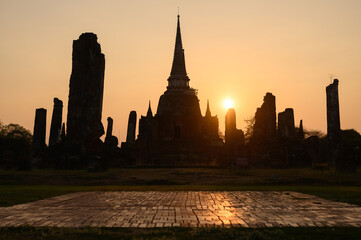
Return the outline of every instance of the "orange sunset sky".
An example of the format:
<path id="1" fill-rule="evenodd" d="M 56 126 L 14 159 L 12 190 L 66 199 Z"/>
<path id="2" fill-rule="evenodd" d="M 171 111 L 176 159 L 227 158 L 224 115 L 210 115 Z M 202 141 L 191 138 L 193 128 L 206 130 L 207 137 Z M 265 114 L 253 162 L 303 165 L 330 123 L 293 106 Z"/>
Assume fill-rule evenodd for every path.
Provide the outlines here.
<path id="1" fill-rule="evenodd" d="M 341 129 L 353 128 L 361 132 L 361 0 L 199 0 L 180 1 L 166 0 L 139 0 L 133 1 L 111 0 L 0 0 L 0 119 L 3 124 L 17 123 L 32 131 L 34 122 L 35 108 L 47 108 L 47 137 L 49 133 L 54 96 L 64 101 L 63 120 L 66 121 L 69 81 L 71 72 L 72 42 L 83 32 L 96 32 L 106 60 L 102 124 L 106 127 L 106 117 L 111 116 L 114 120 L 114 134 L 121 141 L 125 140 L 129 112 L 136 109 L 138 117 L 146 114 L 149 99 L 155 114 L 160 95 L 165 91 L 171 68 L 176 30 L 177 10 L 179 5 L 183 46 L 185 50 L 186 65 L 191 87 L 198 89 L 201 108 L 203 115 L 209 98 L 212 114 L 219 116 L 220 130 L 224 133 L 224 120 L 226 109 L 222 102 L 228 98 L 233 99 L 237 117 L 237 127 L 244 129 L 246 125 L 244 121 L 254 115 L 256 108 L 261 105 L 266 92 L 272 92 L 276 97 L 277 113 L 288 107 L 294 108 L 296 127 L 302 118 L 305 128 L 326 131 L 326 98 L 325 87 L 331 83 L 331 74 L 340 80 L 339 88 Z"/>

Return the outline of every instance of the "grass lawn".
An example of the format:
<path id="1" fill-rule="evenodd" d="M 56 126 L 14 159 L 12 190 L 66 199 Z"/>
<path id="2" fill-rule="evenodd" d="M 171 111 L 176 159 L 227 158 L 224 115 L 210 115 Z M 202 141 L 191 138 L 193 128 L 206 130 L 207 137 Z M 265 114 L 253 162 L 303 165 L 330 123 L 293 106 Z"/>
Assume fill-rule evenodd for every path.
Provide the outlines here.
<path id="1" fill-rule="evenodd" d="M 247 170 L 222 168 L 125 168 L 121 169 L 113 169 L 103 172 L 89 172 L 85 170 L 70 170 L 36 169 L 29 171 L 10 171 L 0 170 L 0 206 L 8 206 L 37 200 L 69 193 L 81 191 L 145 191 L 152 190 L 167 191 L 198 190 L 229 191 L 246 191 L 250 190 L 261 191 L 273 190 L 278 191 L 296 191 L 314 195 L 331 200 L 351 203 L 361 206 L 361 171 L 351 174 L 341 173 L 331 170 L 293 169 L 251 169 Z"/>
<path id="2" fill-rule="evenodd" d="M 17 227 L 15 228 L 0 228 L 0 240 L 5 239 L 15 239 L 19 240 L 38 239 L 46 240 L 55 239 L 85 239 L 89 240 L 94 239 L 143 239 L 164 240 L 168 239 L 172 240 L 176 239 L 218 240 L 236 239 L 243 240 L 283 240 L 287 239 L 300 240 L 323 240 L 330 239 L 355 240 L 359 240 L 361 235 L 361 228 L 263 228 L 257 229 L 235 228 L 167 228 L 141 229 L 107 228 L 64 228 L 42 227 Z"/>
<path id="3" fill-rule="evenodd" d="M 361 168 L 355 173 L 340 173 L 333 170 L 295 169 L 248 169 L 226 168 L 213 168 L 130 168 L 112 169 L 102 172 L 89 172 L 85 170 L 66 170 L 44 169 L 34 169 L 30 171 L 10 171 L 0 170 L 0 185 L 48 185 L 69 186 L 67 185 L 79 186 L 90 185 L 88 186 L 129 185 L 205 185 L 240 186 L 257 185 L 274 184 L 303 185 L 333 185 L 356 186 L 361 186 Z"/>
<path id="4" fill-rule="evenodd" d="M 209 186 L 205 185 L 201 186 L 193 185 L 154 185 L 132 186 L 22 186 L 0 185 L 0 206 L 3 207 L 33 201 L 74 192 L 85 191 L 200 191 L 260 191 L 295 191 L 309 194 L 321 197 L 329 200 L 345 202 L 361 206 L 361 187 L 351 186 L 319 186 L 297 185 L 270 185 L 248 186 Z"/>

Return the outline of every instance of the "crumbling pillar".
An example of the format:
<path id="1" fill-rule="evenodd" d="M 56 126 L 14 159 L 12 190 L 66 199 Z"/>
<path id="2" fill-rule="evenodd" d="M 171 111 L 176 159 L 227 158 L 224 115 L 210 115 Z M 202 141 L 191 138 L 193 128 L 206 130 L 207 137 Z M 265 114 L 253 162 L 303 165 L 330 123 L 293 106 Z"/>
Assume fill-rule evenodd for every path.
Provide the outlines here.
<path id="1" fill-rule="evenodd" d="M 258 107 L 255 116 L 255 120 L 253 137 L 258 143 L 262 144 L 266 142 L 271 142 L 275 140 L 276 134 L 276 109 L 275 96 L 271 93 L 267 92 L 265 96 L 264 95 L 264 100 L 262 105 L 259 109 Z"/>
<path id="2" fill-rule="evenodd" d="M 234 137 L 237 129 L 236 128 L 236 116 L 235 111 L 233 108 L 229 108 L 231 109 L 228 109 L 225 119 L 225 142 L 226 144 L 230 144 L 234 142 Z"/>
<path id="3" fill-rule="evenodd" d="M 63 123 L 62 126 L 60 140 L 62 142 L 64 142 L 66 137 L 65 123 Z"/>
<path id="4" fill-rule="evenodd" d="M 112 136 L 113 124 L 113 119 L 110 117 L 108 117 L 107 120 L 107 130 L 105 140 L 105 142 L 108 142 Z"/>
<path id="5" fill-rule="evenodd" d="M 262 106 L 264 108 L 265 118 L 266 135 L 268 140 L 270 141 L 274 139 L 276 135 L 276 111 L 275 96 L 271 93 L 266 93 L 266 95 L 264 98 L 264 102 Z"/>
<path id="6" fill-rule="evenodd" d="M 37 156 L 44 150 L 46 146 L 45 144 L 46 128 L 46 114 L 47 110 L 43 108 L 38 108 L 40 109 L 36 109 L 35 119 L 33 137 L 33 143 L 32 147 L 33 151 L 33 156 Z"/>
<path id="7" fill-rule="evenodd" d="M 326 87 L 327 103 L 327 136 L 329 141 L 332 146 L 336 146 L 339 142 L 341 137 L 340 138 L 341 132 L 340 123 L 339 104 L 338 87 L 338 83 L 339 83 L 338 79 L 334 79 L 333 83 L 329 85 Z"/>
<path id="8" fill-rule="evenodd" d="M 100 138 L 104 133 L 104 129 L 101 122 L 103 97 L 104 79 L 105 58 L 101 50 L 100 44 L 97 41 L 97 35 L 92 33 L 82 33 L 78 40 L 73 40 L 72 70 L 70 82 L 67 123 L 67 143 L 80 147 L 82 155 L 90 152 L 94 152 L 96 147 L 93 145 L 100 142 Z"/>
<path id="9" fill-rule="evenodd" d="M 126 142 L 129 143 L 134 143 L 135 141 L 136 123 L 136 111 L 131 111 L 129 115 L 128 125 L 127 136 Z"/>
<path id="10" fill-rule="evenodd" d="M 236 156 L 242 153 L 242 147 L 244 144 L 244 134 L 242 130 L 236 128 L 236 114 L 234 109 L 230 108 L 227 112 L 225 119 L 225 142 L 227 149 L 228 154 L 230 154 L 230 156 Z"/>
<path id="11" fill-rule="evenodd" d="M 117 151 L 118 140 L 117 137 L 116 137 L 112 135 L 113 125 L 113 119 L 110 117 L 108 117 L 107 120 L 108 124 L 107 125 L 107 130 L 104 145 L 103 151 L 105 160 L 107 162 L 112 158 Z M 106 164 L 107 165 L 108 163 L 106 163 Z"/>
<path id="12" fill-rule="evenodd" d="M 49 139 L 49 146 L 51 146 L 57 143 L 60 138 L 62 121 L 62 116 L 63 102 L 57 98 L 54 98 L 54 105 L 53 109 L 51 125 Z"/>
<path id="13" fill-rule="evenodd" d="M 286 108 L 284 112 L 280 112 L 278 115 L 278 131 L 279 137 L 284 138 L 291 138 L 295 137 L 295 131 L 294 116 L 294 112 L 292 108 Z"/>
<path id="14" fill-rule="evenodd" d="M 304 139 L 304 134 L 303 125 L 303 121 L 301 118 L 299 126 L 298 136 L 300 139 Z"/>

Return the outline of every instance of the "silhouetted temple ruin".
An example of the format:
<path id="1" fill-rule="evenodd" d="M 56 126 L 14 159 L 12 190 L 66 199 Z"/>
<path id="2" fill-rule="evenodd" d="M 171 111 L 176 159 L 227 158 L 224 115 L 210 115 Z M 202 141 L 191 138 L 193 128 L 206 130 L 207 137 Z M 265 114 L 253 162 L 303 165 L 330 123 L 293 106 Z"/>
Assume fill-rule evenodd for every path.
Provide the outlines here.
<path id="1" fill-rule="evenodd" d="M 329 143 L 328 149 L 322 146 L 322 140 L 315 136 L 309 137 L 309 132 L 303 129 L 303 121 L 300 121 L 298 133 L 295 128 L 294 109 L 288 108 L 278 114 L 278 129 L 276 125 L 276 97 L 271 93 L 267 92 L 260 107 L 256 111 L 254 118 L 249 119 L 246 134 L 236 127 L 236 109 L 228 109 L 225 119 L 225 142 L 220 138 L 218 129 L 219 123 L 217 115 L 212 115 L 209 100 L 207 104 L 205 114 L 202 115 L 196 89 L 190 87 L 190 79 L 186 71 L 185 58 L 181 35 L 179 14 L 178 17 L 173 60 L 166 90 L 160 97 L 156 111 L 153 113 L 150 101 L 146 115 L 141 115 L 139 122 L 139 132 L 136 136 L 137 116 L 136 111 L 131 111 L 128 120 L 126 141 L 118 148 L 118 138 L 113 135 L 113 119 L 109 117 L 104 143 L 99 139 L 104 133 L 102 122 L 105 58 L 97 39 L 97 35 L 90 33 L 82 33 L 78 40 L 73 40 L 72 69 L 69 87 L 69 96 L 66 129 L 62 119 L 63 102 L 55 97 L 49 137 L 49 149 L 45 145 L 46 125 L 46 109 L 36 109 L 33 140 L 33 159 L 41 163 L 37 166 L 53 166 L 61 168 L 87 168 L 93 170 L 104 170 L 110 167 L 135 166 L 199 166 L 222 165 L 245 167 L 251 166 L 272 167 L 297 166 L 310 166 L 312 162 L 317 162 L 321 155 L 324 159 L 331 158 L 340 166 L 345 163 L 353 163 L 358 153 L 357 146 L 341 142 L 341 136 L 337 79 L 326 88 L 327 98 L 327 127 Z M 352 160 L 345 162 L 343 156 Z M 333 152 L 328 155 L 324 151 Z"/>
<path id="2" fill-rule="evenodd" d="M 300 121 L 298 133 L 298 137 L 301 139 L 304 139 L 305 133 L 304 135 L 303 124 L 303 120 L 301 119 Z"/>
<path id="3" fill-rule="evenodd" d="M 207 106 L 205 116 L 203 117 L 202 130 L 202 135 L 203 135 L 205 139 L 207 139 L 211 141 L 219 141 L 219 137 L 218 128 L 219 125 L 218 118 L 217 116 L 212 116 L 210 109 L 209 102 L 208 100 L 207 102 Z"/>
<path id="4" fill-rule="evenodd" d="M 276 109 L 275 96 L 271 93 L 267 92 L 264 98 L 264 99 L 263 103 L 261 107 L 257 109 L 255 116 L 255 121 L 253 135 L 255 141 L 259 143 L 271 142 L 275 140 L 276 134 Z"/>
<path id="5" fill-rule="evenodd" d="M 113 120 L 110 116 L 109 118 L 108 116 L 107 121 L 108 122 L 106 135 L 104 143 L 112 148 L 116 148 L 118 144 L 118 138 L 112 135 L 113 127 Z"/>
<path id="6" fill-rule="evenodd" d="M 131 144 L 135 143 L 136 130 L 136 126 L 137 116 L 136 111 L 131 111 L 129 115 L 128 124 L 127 133 L 127 137 L 126 142 Z"/>
<path id="7" fill-rule="evenodd" d="M 140 141 L 144 141 L 149 142 L 152 140 L 153 132 L 153 119 L 154 121 L 153 114 L 151 108 L 151 104 L 149 100 L 149 103 L 148 110 L 146 116 L 144 116 L 142 115 L 139 121 L 139 129 L 138 140 Z"/>
<path id="8" fill-rule="evenodd" d="M 279 137 L 284 138 L 293 138 L 296 136 L 294 120 L 294 112 L 292 108 L 286 108 L 284 112 L 280 112 L 278 115 L 278 133 Z"/>
<path id="9" fill-rule="evenodd" d="M 72 145 L 80 150 L 80 153 L 84 154 L 88 152 L 92 152 L 96 149 L 95 145 L 101 140 L 99 138 L 104 134 L 104 129 L 101 121 L 102 115 L 105 59 L 104 55 L 101 51 L 100 45 L 97 41 L 97 35 L 90 33 L 83 33 L 78 40 L 74 40 L 73 44 L 72 71 L 70 81 L 67 122 L 67 132 L 66 139 L 67 143 Z"/>
<path id="10" fill-rule="evenodd" d="M 106 135 L 103 148 L 103 152 L 102 157 L 103 157 L 101 167 L 102 165 L 102 168 L 106 169 L 109 165 L 114 166 L 113 162 L 115 157 L 118 157 L 116 156 L 119 152 L 118 143 L 118 138 L 114 136 L 113 135 L 112 130 L 113 132 L 113 120 L 111 117 L 107 117 L 107 128 Z"/>
<path id="11" fill-rule="evenodd" d="M 107 138 L 108 139 L 112 136 L 113 126 L 113 119 L 110 117 L 108 117 L 107 120 L 107 129 L 106 133 L 105 142 L 107 142 Z"/>
<path id="12" fill-rule="evenodd" d="M 49 142 L 49 146 L 51 146 L 59 142 L 61 136 L 62 118 L 63 102 L 57 98 L 54 98 L 54 105 L 53 109 L 51 125 L 50 129 Z"/>
<path id="13" fill-rule="evenodd" d="M 236 128 L 236 114 L 234 109 L 230 107 L 230 110 L 229 108 L 225 117 L 225 146 L 226 144 L 225 155 L 226 153 L 232 162 L 233 158 L 241 154 L 242 148 L 244 144 L 244 134 L 242 130 Z"/>
<path id="14" fill-rule="evenodd" d="M 327 103 L 327 133 L 328 139 L 332 145 L 336 146 L 339 143 L 341 135 L 340 120 L 339 105 L 338 84 L 339 83 L 338 79 L 334 79 L 333 83 L 329 85 L 326 87 Z"/>
<path id="15" fill-rule="evenodd" d="M 159 99 L 158 108 L 155 117 L 155 139 L 162 141 L 182 140 L 193 141 L 201 138 L 202 126 L 201 127 L 202 117 L 199 104 L 199 100 L 194 90 L 190 88 L 189 83 L 190 80 L 186 72 L 184 52 L 182 45 L 182 43 L 179 20 L 179 16 L 178 15 L 177 33 L 172 67 L 170 76 L 168 79 L 168 84 L 167 89 Z"/>
<path id="16" fill-rule="evenodd" d="M 172 68 L 168 81 L 167 90 L 160 97 L 156 114 L 153 116 L 150 105 L 146 116 L 142 116 L 139 123 L 139 132 L 137 141 L 137 145 L 141 150 L 142 156 L 146 156 L 148 162 L 169 165 L 173 165 L 185 158 L 189 160 L 191 155 L 199 159 L 209 159 L 209 149 L 207 149 L 207 144 L 221 141 L 218 135 L 218 118 L 211 115 L 209 104 L 207 104 L 207 109 L 205 117 L 202 116 L 197 95 L 197 90 L 193 89 L 189 86 L 189 78 L 186 71 L 184 51 L 182 43 L 179 16 L 178 14 L 177 28 Z M 195 160 L 191 164 L 197 164 Z"/>
<path id="17" fill-rule="evenodd" d="M 32 146 L 33 152 L 33 156 L 37 156 L 43 152 L 46 146 L 45 142 L 46 132 L 46 118 L 47 110 L 43 108 L 40 108 L 36 109 L 34 125 L 33 138 L 33 142 Z"/>
<path id="18" fill-rule="evenodd" d="M 60 138 L 61 142 L 64 142 L 66 137 L 66 134 L 65 123 L 62 124 L 61 134 Z"/>
<path id="19" fill-rule="evenodd" d="M 227 112 L 225 118 L 225 143 L 228 144 L 234 142 L 234 136 L 237 129 L 236 128 L 236 118 L 235 111 L 233 108 L 229 108 Z"/>

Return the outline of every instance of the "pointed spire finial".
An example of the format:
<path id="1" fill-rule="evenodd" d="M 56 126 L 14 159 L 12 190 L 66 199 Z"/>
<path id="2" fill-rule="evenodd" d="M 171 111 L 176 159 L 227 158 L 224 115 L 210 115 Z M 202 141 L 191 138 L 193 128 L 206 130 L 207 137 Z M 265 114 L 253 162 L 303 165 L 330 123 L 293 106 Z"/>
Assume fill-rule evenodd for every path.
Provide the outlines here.
<path id="1" fill-rule="evenodd" d="M 177 20 L 177 29 L 175 45 L 172 68 L 170 76 L 168 79 L 168 87 L 172 87 L 189 88 L 189 84 L 188 83 L 190 79 L 187 75 L 185 64 L 184 50 L 182 44 L 181 32 L 180 27 L 180 17 L 178 13 Z"/>
<path id="2" fill-rule="evenodd" d="M 147 113 L 147 117 L 153 117 L 152 111 L 151 108 L 151 102 L 149 99 L 149 105 Z"/>
<path id="3" fill-rule="evenodd" d="M 209 105 L 209 101 L 207 98 L 207 106 L 206 113 L 206 117 L 211 117 L 211 114 Z"/>

